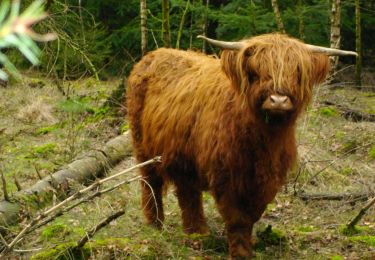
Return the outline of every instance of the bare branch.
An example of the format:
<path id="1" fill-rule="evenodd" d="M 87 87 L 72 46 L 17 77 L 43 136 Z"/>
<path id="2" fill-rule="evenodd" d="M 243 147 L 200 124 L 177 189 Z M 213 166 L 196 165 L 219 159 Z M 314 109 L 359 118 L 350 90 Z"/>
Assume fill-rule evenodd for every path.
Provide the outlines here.
<path id="1" fill-rule="evenodd" d="M 111 222 L 121 216 L 124 215 L 125 211 L 124 210 L 120 210 L 109 216 L 103 220 L 98 223 L 98 224 L 87 232 L 86 235 L 81 238 L 77 243 L 77 244 L 76 248 L 80 248 L 84 246 L 86 242 L 90 239 L 101 229 L 106 226 Z"/>
<path id="2" fill-rule="evenodd" d="M 78 191 L 63 201 L 41 213 L 35 218 L 19 232 L 17 236 L 10 242 L 8 248 L 5 249 L 5 251 L 11 250 L 30 229 L 36 225 L 42 220 L 52 213 L 61 208 L 70 202 L 80 197 L 89 191 L 94 189 L 98 187 L 102 184 L 111 180 L 127 173 L 134 170 L 157 162 L 161 162 L 161 157 L 157 155 L 157 157 L 142 163 L 136 165 L 132 167 L 113 175 L 95 182 L 91 185 Z"/>
<path id="3" fill-rule="evenodd" d="M 18 191 L 21 191 L 22 189 L 22 187 L 19 182 L 16 176 L 14 174 L 13 179 L 14 177 L 14 182 L 16 186 Z"/>
<path id="4" fill-rule="evenodd" d="M 34 167 L 37 175 L 39 179 L 40 180 L 44 179 L 43 178 L 37 166 L 35 164 Z"/>
<path id="5" fill-rule="evenodd" d="M 30 229 L 27 233 L 30 233 L 35 230 L 49 223 L 55 219 L 56 218 L 63 215 L 65 213 L 82 204 L 90 201 L 97 197 L 99 197 L 104 194 L 106 193 L 114 190 L 125 184 L 128 184 L 137 180 L 143 179 L 142 178 L 142 176 L 139 176 L 126 180 L 120 182 L 115 185 L 105 189 L 96 191 L 96 192 L 86 197 L 80 199 L 80 200 L 73 204 L 53 214 L 46 218 L 41 222 Z"/>
<path id="6" fill-rule="evenodd" d="M 359 212 L 351 221 L 350 220 L 346 226 L 346 228 L 349 230 L 354 230 L 355 226 L 362 218 L 366 213 L 369 208 L 375 204 L 375 197 L 369 200 L 369 201 Z"/>

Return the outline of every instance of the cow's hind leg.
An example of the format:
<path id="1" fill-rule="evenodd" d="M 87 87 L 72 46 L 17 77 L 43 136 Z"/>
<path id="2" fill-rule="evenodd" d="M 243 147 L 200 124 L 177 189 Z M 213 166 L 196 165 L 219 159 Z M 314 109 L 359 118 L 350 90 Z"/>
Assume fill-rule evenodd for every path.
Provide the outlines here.
<path id="1" fill-rule="evenodd" d="M 179 205 L 181 209 L 182 214 L 183 228 L 186 233 L 190 234 L 194 233 L 205 234 L 209 234 L 209 229 L 207 225 L 206 220 L 204 216 L 202 200 L 202 192 L 200 188 L 196 183 L 189 181 L 180 180 L 175 183 L 176 185 L 176 193 L 178 200 Z"/>
<path id="2" fill-rule="evenodd" d="M 161 227 L 164 220 L 164 216 L 162 200 L 163 184 L 163 178 L 157 175 L 157 173 L 154 167 L 144 167 L 141 171 L 143 178 L 141 182 L 142 190 L 142 205 L 144 214 L 146 219 L 146 223 L 155 226 L 159 228 Z"/>

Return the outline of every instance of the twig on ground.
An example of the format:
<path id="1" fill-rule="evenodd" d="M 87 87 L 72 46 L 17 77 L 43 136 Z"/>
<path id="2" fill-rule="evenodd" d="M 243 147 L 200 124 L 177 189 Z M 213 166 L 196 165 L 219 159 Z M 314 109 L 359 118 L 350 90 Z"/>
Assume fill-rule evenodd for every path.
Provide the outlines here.
<path id="1" fill-rule="evenodd" d="M 375 204 L 375 197 L 369 200 L 369 201 L 359 212 L 352 220 L 350 220 L 346 226 L 347 229 L 350 230 L 354 230 L 355 226 L 362 218 L 366 213 L 369 208 L 373 205 Z"/>
<path id="2" fill-rule="evenodd" d="M 123 215 L 125 212 L 124 210 L 120 210 L 109 216 L 101 221 L 94 227 L 87 232 L 85 236 L 84 236 L 77 242 L 77 246 L 74 248 L 80 248 L 84 246 L 86 242 L 90 239 L 101 229 L 106 226 L 112 221 Z"/>
<path id="3" fill-rule="evenodd" d="M 8 247 L 8 245 L 6 241 L 0 232 L 0 239 L 2 244 L 6 247 Z"/>
<path id="4" fill-rule="evenodd" d="M 297 192 L 295 187 L 294 191 L 294 195 L 304 193 L 300 191 L 305 187 L 306 184 L 314 179 L 323 172 L 327 169 L 333 165 L 339 160 L 351 155 L 353 152 L 361 148 L 369 146 L 375 144 L 372 142 L 368 142 L 370 143 L 366 143 L 360 146 L 354 147 L 354 148 L 347 151 L 339 157 L 336 158 L 330 161 L 330 163 L 323 167 L 318 171 L 315 173 L 307 180 L 300 186 L 298 191 Z M 296 186 L 297 178 L 299 175 L 298 174 L 295 180 L 294 181 Z M 309 161 L 305 162 L 303 166 L 305 167 L 308 162 Z M 328 159 L 327 162 L 329 161 Z"/>
<path id="5" fill-rule="evenodd" d="M 85 193 L 98 187 L 102 184 L 120 176 L 124 174 L 134 170 L 157 162 L 161 162 L 161 157 L 157 155 L 157 157 L 142 163 L 136 165 L 132 167 L 113 175 L 95 182 L 91 185 L 87 187 L 80 190 L 61 202 L 54 206 L 48 209 L 41 213 L 22 229 L 12 241 L 8 245 L 5 249 L 0 256 L 1 257 L 3 253 L 11 250 L 23 237 L 30 229 L 36 225 L 42 220 L 48 216 L 52 213 L 61 208 L 70 202 L 80 197 Z"/>
<path id="6" fill-rule="evenodd" d="M 12 251 L 16 252 L 21 253 L 26 253 L 39 251 L 43 249 L 44 248 L 33 248 L 31 249 L 15 249 Z"/>
<path id="7" fill-rule="evenodd" d="M 37 166 L 35 164 L 34 167 L 39 180 L 42 180 L 43 178 L 41 175 L 41 174 Z"/>

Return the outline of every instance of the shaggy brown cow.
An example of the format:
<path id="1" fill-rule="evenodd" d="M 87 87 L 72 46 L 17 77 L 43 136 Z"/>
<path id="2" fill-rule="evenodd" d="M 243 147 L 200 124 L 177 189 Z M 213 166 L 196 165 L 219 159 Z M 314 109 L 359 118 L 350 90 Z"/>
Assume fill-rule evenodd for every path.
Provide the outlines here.
<path id="1" fill-rule="evenodd" d="M 164 219 L 162 199 L 163 188 L 168 183 L 174 184 L 179 205 L 182 211 L 183 227 L 187 233 L 205 233 L 209 232 L 203 212 L 202 201 L 202 191 L 209 190 L 215 199 L 218 209 L 224 220 L 229 244 L 230 256 L 248 256 L 251 252 L 251 233 L 253 225 L 260 218 L 268 203 L 272 201 L 285 179 L 286 174 L 293 166 L 296 160 L 295 124 L 297 118 L 306 107 L 311 98 L 313 86 L 323 81 L 329 69 L 328 57 L 314 52 L 314 47 L 280 34 L 269 34 L 251 38 L 237 43 L 226 43 L 210 41 L 226 48 L 219 59 L 195 52 L 161 48 L 146 55 L 134 68 L 128 80 L 128 111 L 137 161 L 144 161 L 158 155 L 162 155 L 162 164 L 142 169 L 142 174 L 147 183 L 142 183 L 142 205 L 147 222 L 160 227 Z"/>

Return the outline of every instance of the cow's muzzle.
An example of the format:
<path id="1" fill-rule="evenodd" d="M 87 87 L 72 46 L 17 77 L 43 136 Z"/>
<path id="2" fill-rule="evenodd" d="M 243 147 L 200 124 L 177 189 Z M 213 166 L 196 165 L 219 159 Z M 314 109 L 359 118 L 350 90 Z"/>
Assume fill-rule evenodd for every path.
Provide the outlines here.
<path id="1" fill-rule="evenodd" d="M 293 110 L 293 104 L 291 100 L 288 96 L 274 94 L 269 96 L 268 96 L 266 100 L 264 101 L 262 105 L 262 109 L 272 114 L 284 114 L 292 110 Z"/>

